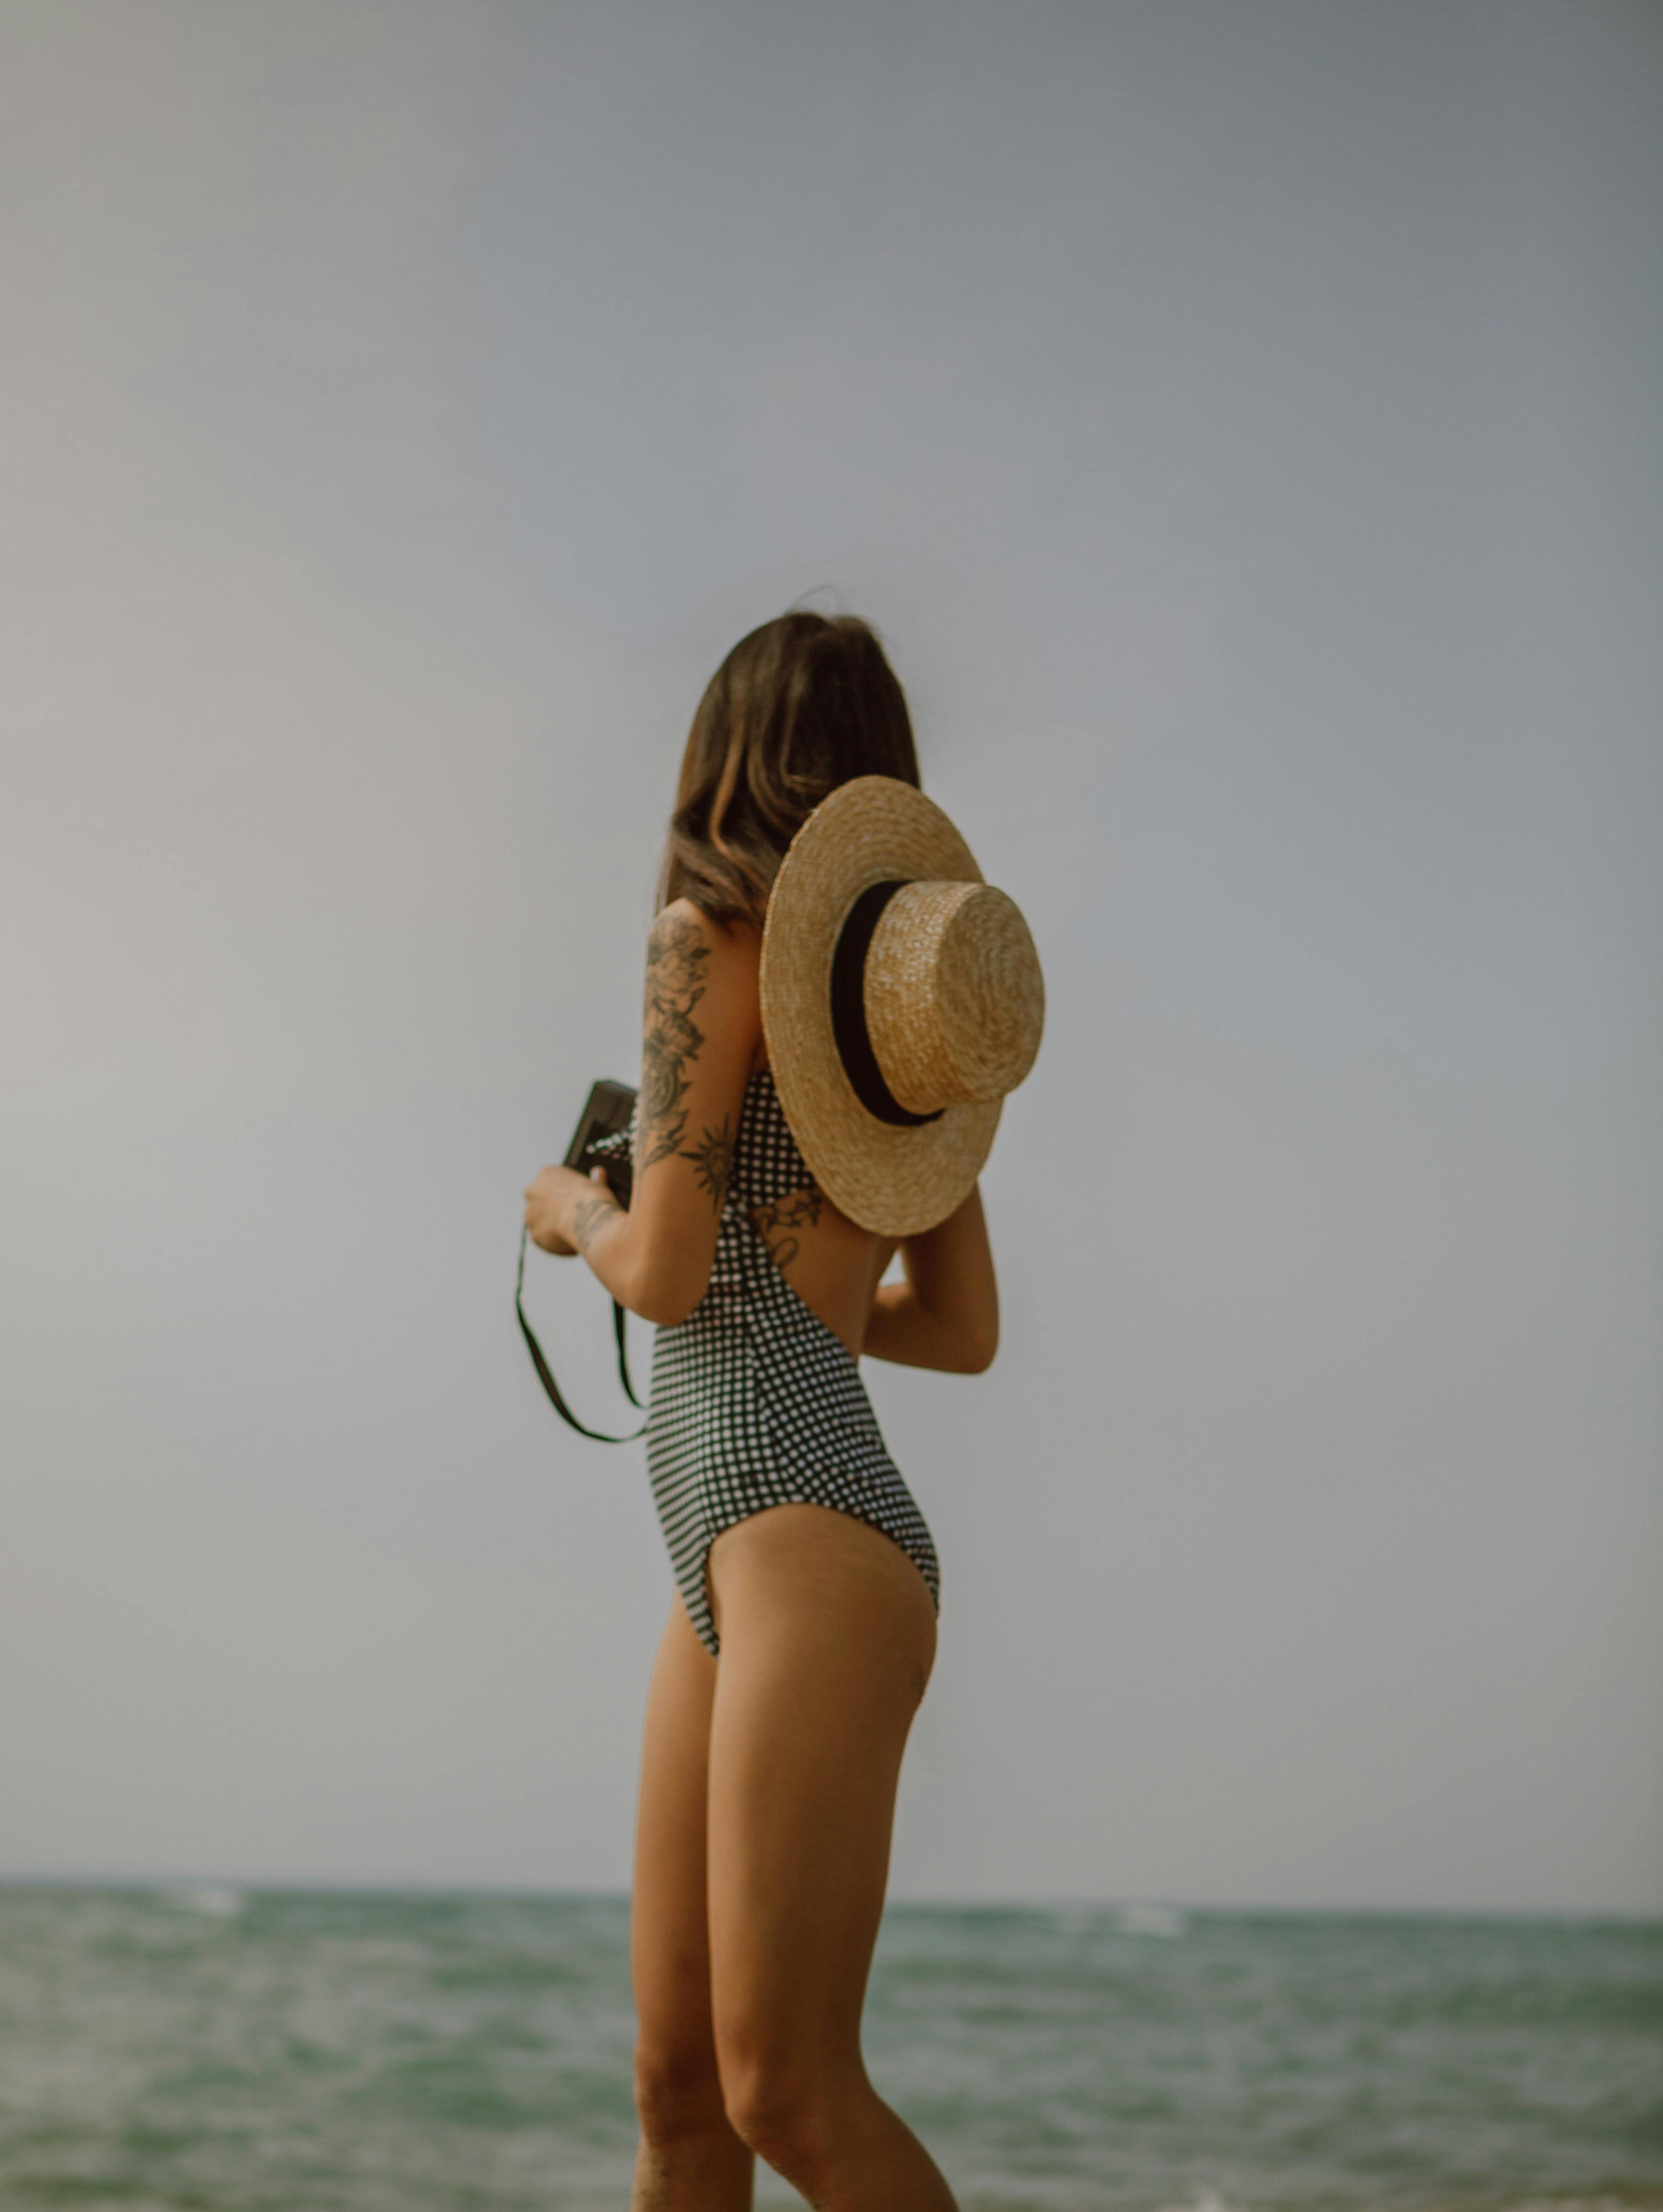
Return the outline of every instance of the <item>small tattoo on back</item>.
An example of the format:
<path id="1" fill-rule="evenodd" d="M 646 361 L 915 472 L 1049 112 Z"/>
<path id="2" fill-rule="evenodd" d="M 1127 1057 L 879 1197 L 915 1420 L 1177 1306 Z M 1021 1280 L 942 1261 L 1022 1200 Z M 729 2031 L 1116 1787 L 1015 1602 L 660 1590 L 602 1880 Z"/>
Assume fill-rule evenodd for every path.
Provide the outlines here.
<path id="1" fill-rule="evenodd" d="M 799 1255 L 802 1231 L 817 1225 L 824 1201 L 823 1194 L 817 1186 L 812 1184 L 782 1199 L 753 1208 L 750 1218 L 775 1263 L 783 1270 L 788 1268 Z"/>

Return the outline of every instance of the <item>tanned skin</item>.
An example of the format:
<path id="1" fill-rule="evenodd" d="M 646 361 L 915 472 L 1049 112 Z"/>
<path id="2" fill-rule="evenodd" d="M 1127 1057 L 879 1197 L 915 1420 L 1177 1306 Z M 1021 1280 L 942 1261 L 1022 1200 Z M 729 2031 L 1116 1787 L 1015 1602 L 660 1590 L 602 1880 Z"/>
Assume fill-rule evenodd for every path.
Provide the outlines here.
<path id="1" fill-rule="evenodd" d="M 679 1597 L 672 1606 L 649 1689 L 636 1841 L 631 1960 L 639 2022 L 635 2092 L 641 2127 L 634 2212 L 739 2212 L 750 2205 L 755 2156 L 761 2155 L 822 2212 L 950 2212 L 952 2196 L 928 2154 L 865 2078 L 859 2024 L 885 1886 L 895 1788 L 907 1735 L 933 1662 L 937 1623 L 929 1592 L 912 1559 L 877 1528 L 828 1508 L 774 1506 L 725 1531 L 712 1548 L 706 1582 L 722 1650 L 718 1661 L 700 1644 Z M 681 900 L 659 915 L 648 943 L 633 1202 L 625 1212 L 604 1184 L 562 1167 L 544 1168 L 525 1192 L 530 1234 L 548 1252 L 579 1254 L 622 1304 L 663 1326 L 687 1318 L 708 1283 L 746 1082 L 766 1063 L 757 988 L 760 933 L 743 926 L 724 930 Z M 898 1247 L 857 1227 L 812 1183 L 752 1212 L 752 1224 L 799 1297 L 852 1352 L 965 1374 L 984 1370 L 997 1350 L 998 1316 L 992 1257 L 978 1194 L 938 1228 L 900 1244 L 901 1280 L 882 1280 Z"/>
<path id="2" fill-rule="evenodd" d="M 659 918 L 648 942 L 642 1077 L 639 1097 L 639 1129 L 634 1163 L 639 1170 L 677 1154 L 688 1122 L 689 1066 L 698 1058 L 706 1039 L 692 1016 L 706 994 L 711 945 L 702 922 L 671 907 Z"/>

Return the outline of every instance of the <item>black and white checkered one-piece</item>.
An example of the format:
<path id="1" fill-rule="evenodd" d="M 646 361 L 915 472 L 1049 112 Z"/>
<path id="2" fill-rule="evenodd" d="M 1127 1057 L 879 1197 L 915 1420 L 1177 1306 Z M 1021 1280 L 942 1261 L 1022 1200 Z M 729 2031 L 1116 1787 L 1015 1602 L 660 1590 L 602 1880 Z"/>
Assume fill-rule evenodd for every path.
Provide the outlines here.
<path id="1" fill-rule="evenodd" d="M 916 1564 L 938 1607 L 939 1567 L 927 1524 L 886 1449 L 853 1355 L 790 1285 L 751 1219 L 752 1211 L 811 1188 L 814 1183 L 787 1125 L 770 1073 L 753 1075 L 744 1095 L 709 1287 L 686 1321 L 657 1332 L 646 1444 L 651 1482 L 678 1586 L 696 1632 L 713 1655 L 719 1650 L 704 1586 L 707 1557 L 715 1538 L 729 1527 L 766 1508 L 791 1502 L 821 1504 L 866 1522 L 891 1538 Z"/>

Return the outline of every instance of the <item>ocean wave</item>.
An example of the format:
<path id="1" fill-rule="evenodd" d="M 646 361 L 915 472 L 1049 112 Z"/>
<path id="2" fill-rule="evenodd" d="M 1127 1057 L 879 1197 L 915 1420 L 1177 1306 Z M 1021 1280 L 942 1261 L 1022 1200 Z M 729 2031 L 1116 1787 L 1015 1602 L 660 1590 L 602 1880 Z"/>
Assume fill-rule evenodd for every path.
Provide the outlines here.
<path id="1" fill-rule="evenodd" d="M 864 2023 L 873 2079 L 935 2153 L 968 2212 L 1663 2212 L 1663 1926 L 1187 1911 L 1146 1902 L 1053 1908 L 899 1908 L 888 1917 Z M 0 2167 L 9 2207 L 191 2203 L 201 2212 L 249 2212 L 249 2141 L 260 2142 L 259 2204 L 353 2212 L 574 2211 L 625 2201 L 634 2148 L 626 1900 L 264 1891 L 198 1880 L 128 1891 L 0 1886 Z"/>
<path id="2" fill-rule="evenodd" d="M 1174 1908 L 1150 1903 L 1125 1905 L 1116 1911 L 1112 1925 L 1116 1934 L 1170 1939 L 1183 1937 L 1188 1926 L 1185 1915 Z M 1211 2200 L 1199 2212 L 1214 2212 L 1218 2201 Z M 1223 2212 L 1223 2208 L 1217 2206 L 1217 2212 Z"/>
<path id="3" fill-rule="evenodd" d="M 176 1909 L 197 1912 L 208 1917 L 232 1918 L 244 1912 L 246 1900 L 243 1892 L 229 1886 L 207 1883 L 172 1885 L 157 1891 L 158 1899 Z"/>

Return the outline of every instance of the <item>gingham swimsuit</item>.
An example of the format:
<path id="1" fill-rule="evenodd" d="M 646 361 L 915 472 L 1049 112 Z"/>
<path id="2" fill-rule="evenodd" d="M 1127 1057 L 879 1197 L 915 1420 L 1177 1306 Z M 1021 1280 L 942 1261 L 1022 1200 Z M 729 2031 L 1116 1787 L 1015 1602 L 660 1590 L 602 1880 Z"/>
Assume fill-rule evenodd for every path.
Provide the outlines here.
<path id="1" fill-rule="evenodd" d="M 811 1188 L 814 1182 L 786 1123 L 770 1072 L 752 1076 L 745 1091 L 708 1288 L 688 1319 L 657 1332 L 646 1444 L 652 1488 L 679 1589 L 697 1634 L 713 1655 L 719 1650 L 704 1586 L 707 1556 L 716 1536 L 765 1508 L 792 1502 L 821 1504 L 865 1522 L 891 1538 L 916 1565 L 938 1607 L 940 1571 L 928 1527 L 885 1447 L 853 1356 L 791 1285 L 751 1219 L 751 1211 Z"/>

